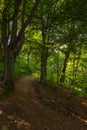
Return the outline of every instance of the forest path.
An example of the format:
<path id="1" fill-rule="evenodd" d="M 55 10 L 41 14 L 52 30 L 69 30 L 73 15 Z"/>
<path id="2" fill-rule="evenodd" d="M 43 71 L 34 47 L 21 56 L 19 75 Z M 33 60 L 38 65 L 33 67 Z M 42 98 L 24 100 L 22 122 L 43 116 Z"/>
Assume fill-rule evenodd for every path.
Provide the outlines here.
<path id="1" fill-rule="evenodd" d="M 87 116 L 87 111 L 83 111 L 86 110 L 87 106 L 86 105 L 84 109 L 84 105 L 83 108 L 78 100 L 78 102 L 73 99 L 69 99 L 69 91 L 65 89 L 58 89 L 47 86 L 45 84 L 43 85 L 39 83 L 37 83 L 37 78 L 31 78 L 27 76 L 26 77 L 22 77 L 17 81 L 16 82 L 16 87 L 14 92 L 9 96 L 4 96 L 0 102 L 0 130 L 87 130 L 87 120 L 86 122 Z"/>

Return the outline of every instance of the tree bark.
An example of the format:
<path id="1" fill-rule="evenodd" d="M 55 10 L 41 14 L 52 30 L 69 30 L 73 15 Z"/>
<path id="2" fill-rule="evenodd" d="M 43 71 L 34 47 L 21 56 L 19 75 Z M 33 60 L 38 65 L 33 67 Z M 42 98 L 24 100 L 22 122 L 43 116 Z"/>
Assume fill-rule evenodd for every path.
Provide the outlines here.
<path id="1" fill-rule="evenodd" d="M 31 24 L 32 21 L 31 21 L 35 13 L 35 12 L 37 9 L 39 2 L 40 1 L 36 0 L 35 4 L 34 5 L 31 10 L 30 15 L 26 18 L 28 19 L 24 20 L 24 13 L 23 11 L 22 18 L 22 25 L 19 31 L 19 34 L 17 29 L 18 23 L 18 14 L 20 9 L 19 7 L 21 3 L 21 0 L 18 1 L 20 2 L 15 2 L 14 5 L 14 12 L 13 16 L 9 19 L 9 16 L 8 15 L 11 10 L 7 10 L 9 9 L 9 2 L 5 0 L 5 6 L 3 10 L 2 17 L 2 42 L 4 50 L 4 58 L 5 56 L 4 65 L 4 75 L 3 86 L 7 92 L 9 92 L 13 90 L 14 88 L 14 65 L 15 59 L 19 53 L 21 49 L 23 44 L 23 43 L 22 39 L 23 40 L 26 27 Z M 12 24 L 12 29 L 10 26 L 10 21 Z M 23 10 L 24 12 L 24 7 Z M 10 34 L 9 32 L 10 29 Z M 8 37 L 11 36 L 10 38 Z"/>
<path id="2" fill-rule="evenodd" d="M 60 78 L 60 82 L 63 83 L 64 83 L 66 70 L 67 66 L 68 59 L 69 59 L 70 52 L 69 49 L 66 53 L 63 65 L 62 72 L 60 73 L 62 73 Z"/>
<path id="3" fill-rule="evenodd" d="M 6 48 L 5 51 L 5 59 L 4 63 L 5 61 L 4 70 L 4 77 L 3 86 L 7 92 L 11 92 L 14 88 L 14 62 L 15 64 L 14 60 L 15 62 L 14 57 L 14 51 L 9 48 Z"/>
<path id="4" fill-rule="evenodd" d="M 40 80 L 41 82 L 45 82 L 46 81 L 47 71 L 47 59 L 48 49 L 44 46 L 43 46 L 41 54 L 41 73 Z"/>
<path id="5" fill-rule="evenodd" d="M 48 47 L 46 46 L 47 40 L 46 42 L 47 38 L 46 40 L 47 37 L 46 36 L 46 31 L 45 24 L 46 24 L 43 18 L 43 12 L 42 14 L 42 20 L 41 18 L 42 22 L 42 44 L 41 48 L 42 46 L 41 50 L 42 48 L 41 53 L 41 69 L 40 82 L 45 82 L 46 81 L 47 69 L 47 63 L 48 51 Z"/>

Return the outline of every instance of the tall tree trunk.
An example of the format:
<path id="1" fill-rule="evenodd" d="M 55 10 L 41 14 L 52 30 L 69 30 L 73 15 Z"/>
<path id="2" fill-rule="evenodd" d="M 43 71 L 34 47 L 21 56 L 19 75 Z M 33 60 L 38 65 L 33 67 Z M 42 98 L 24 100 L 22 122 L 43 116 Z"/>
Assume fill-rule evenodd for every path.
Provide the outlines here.
<path id="1" fill-rule="evenodd" d="M 40 82 L 45 82 L 46 81 L 47 69 L 47 63 L 48 51 L 48 47 L 46 45 L 47 41 L 45 40 L 47 40 L 46 37 L 47 39 L 46 34 L 46 29 L 45 24 L 46 24 L 43 18 L 43 12 L 42 15 L 42 42 L 41 55 L 41 69 Z"/>
<path id="2" fill-rule="evenodd" d="M 79 66 L 79 64 L 81 56 L 82 45 L 81 43 L 79 50 L 77 58 L 77 60 L 75 72 L 75 81 L 76 79 Z"/>
<path id="3" fill-rule="evenodd" d="M 66 53 L 63 65 L 62 72 L 60 73 L 62 73 L 60 78 L 60 82 L 63 83 L 65 79 L 65 75 L 67 66 L 68 59 L 69 59 L 70 52 L 69 49 Z"/>
<path id="4" fill-rule="evenodd" d="M 22 47 L 23 43 L 22 39 L 24 38 L 24 35 L 26 27 L 31 24 L 32 20 L 32 19 L 34 16 L 35 12 L 37 9 L 39 2 L 40 1 L 36 0 L 31 10 L 30 15 L 26 18 L 24 18 L 25 13 L 24 9 L 25 11 L 25 5 L 23 5 L 23 10 L 22 10 L 23 12 L 20 18 L 22 18 L 22 22 L 20 23 L 23 25 L 19 27 L 21 27 L 19 31 L 18 24 L 19 19 L 18 19 L 21 9 L 20 11 L 20 6 L 22 1 L 20 0 L 17 2 L 18 1 L 14 1 L 14 12 L 12 16 L 9 16 L 9 15 L 11 11 L 10 5 L 12 5 L 8 2 L 11 2 L 6 0 L 5 1 L 4 4 L 5 2 L 4 8 L 2 14 L 2 22 L 1 20 L 2 24 L 1 26 L 2 28 L 2 42 L 4 50 L 5 63 L 4 68 L 4 75 L 3 86 L 7 92 L 9 92 L 13 90 L 14 88 L 14 65 L 15 59 L 19 53 Z M 12 25 L 12 26 L 9 25 L 13 24 Z M 26 3 L 25 0 L 24 2 Z"/>
<path id="5" fill-rule="evenodd" d="M 41 54 L 41 73 L 40 80 L 41 82 L 45 82 L 46 81 L 47 69 L 47 59 L 48 49 L 44 46 L 43 46 Z"/>
<path id="6" fill-rule="evenodd" d="M 5 88 L 6 92 L 11 92 L 14 88 L 14 54 L 13 50 L 9 49 L 11 48 L 6 48 L 5 51 L 5 59 L 4 72 L 4 80 L 3 84 L 4 82 L 3 87 Z"/>

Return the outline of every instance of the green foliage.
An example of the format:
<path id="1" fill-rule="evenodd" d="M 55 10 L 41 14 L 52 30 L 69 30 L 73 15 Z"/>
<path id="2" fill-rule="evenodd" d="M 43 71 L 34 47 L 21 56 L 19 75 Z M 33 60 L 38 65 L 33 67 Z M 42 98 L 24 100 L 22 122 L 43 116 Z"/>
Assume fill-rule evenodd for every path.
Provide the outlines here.
<path id="1" fill-rule="evenodd" d="M 62 67 L 61 69 L 63 62 L 64 56 L 60 51 L 56 50 L 51 54 L 53 55 L 50 55 L 48 60 L 47 71 L 48 73 L 47 78 L 55 82 L 59 82 L 59 80 L 61 73 L 61 71 Z"/>
<path id="2" fill-rule="evenodd" d="M 18 57 L 15 64 L 15 75 L 18 76 L 23 74 L 26 75 L 32 75 L 32 70 L 30 65 L 29 67 L 29 63 L 28 65 L 27 60 L 21 57 Z"/>
<path id="3" fill-rule="evenodd" d="M 4 6 L 4 0 L 0 0 L 0 11 L 2 11 Z"/>
<path id="4" fill-rule="evenodd" d="M 60 83 L 60 78 L 62 74 L 62 68 L 65 67 L 65 70 L 64 75 L 65 73 L 64 81 L 63 85 L 70 89 L 72 89 L 81 93 L 81 92 L 87 95 L 87 78 L 86 80 L 87 74 L 87 1 L 85 0 L 40 0 L 38 8 L 34 14 L 32 18 L 33 13 L 30 13 L 34 4 L 34 1 L 25 0 L 20 3 L 16 2 L 12 0 L 12 1 L 1 0 L 0 3 L 0 62 L 0 72 L 4 71 L 3 59 L 5 48 L 4 49 L 4 44 L 2 43 L 3 39 L 5 40 L 5 44 L 8 45 L 9 37 L 14 39 L 10 39 L 12 42 L 12 46 L 14 43 L 14 47 L 10 46 L 11 49 L 12 47 L 15 54 L 16 52 L 18 56 L 15 63 L 15 75 L 16 77 L 20 75 L 28 75 L 39 76 L 40 78 L 41 64 L 41 56 L 42 48 L 45 47 L 43 54 L 45 53 L 46 49 L 48 49 L 47 56 L 48 59 L 47 64 L 47 79 L 49 79 L 55 82 Z M 24 30 L 23 39 L 23 44 L 21 41 L 22 39 L 20 35 Z M 5 22 L 7 29 L 3 27 L 3 30 L 2 27 L 2 23 Z M 2 21 L 2 15 L 6 21 Z M 44 33 L 45 38 L 43 38 L 42 30 Z M 3 12 L 4 7 L 6 8 L 5 12 Z M 66 60 L 67 58 L 67 53 L 69 54 L 68 56 L 68 60 Z M 8 87 L 8 92 L 10 91 L 10 87 Z M 26 20 L 29 19 L 29 20 L 27 24 Z M 22 28 L 22 32 L 20 33 L 19 32 Z M 65 60 L 66 64 L 63 64 Z M 44 46 L 43 43 L 43 39 L 44 41 Z M 11 85 L 14 86 L 11 82 Z M 21 49 L 21 53 L 19 50 Z M 29 27 L 28 25 L 29 22 Z M 16 44 L 17 41 L 17 46 Z"/>

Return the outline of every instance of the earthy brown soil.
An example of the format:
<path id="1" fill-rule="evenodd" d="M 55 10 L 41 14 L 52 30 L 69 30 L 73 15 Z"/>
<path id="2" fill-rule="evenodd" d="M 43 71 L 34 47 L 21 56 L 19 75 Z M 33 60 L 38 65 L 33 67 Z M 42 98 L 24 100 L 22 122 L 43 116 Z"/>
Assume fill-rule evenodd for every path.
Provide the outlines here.
<path id="1" fill-rule="evenodd" d="M 16 88 L 14 92 L 9 96 L 4 96 L 0 98 L 0 130 L 87 130 L 87 100 L 82 98 L 80 98 L 74 94 L 69 90 L 59 87 L 56 88 L 45 84 L 43 85 L 39 83 L 38 83 L 36 78 L 25 77 L 21 77 L 16 83 Z"/>

